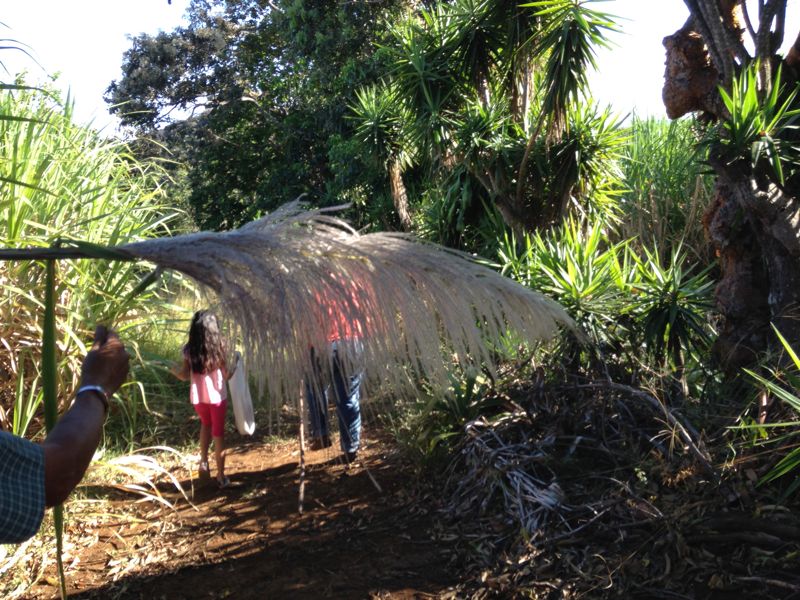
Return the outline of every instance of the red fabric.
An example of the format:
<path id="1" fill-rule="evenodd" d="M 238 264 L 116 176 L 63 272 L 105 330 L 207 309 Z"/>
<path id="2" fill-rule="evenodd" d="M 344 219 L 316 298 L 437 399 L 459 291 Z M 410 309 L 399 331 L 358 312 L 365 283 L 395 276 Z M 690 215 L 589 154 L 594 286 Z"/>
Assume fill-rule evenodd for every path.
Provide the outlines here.
<path id="1" fill-rule="evenodd" d="M 226 413 L 227 401 L 224 400 L 218 404 L 212 404 L 198 403 L 193 405 L 195 410 L 204 426 L 211 428 L 212 437 L 223 437 Z"/>
<path id="2" fill-rule="evenodd" d="M 328 288 L 324 293 L 316 292 L 316 300 L 324 312 L 321 320 L 326 333 L 327 342 L 332 342 L 344 339 L 362 339 L 371 331 L 372 319 L 365 314 L 374 306 L 374 299 L 366 288 L 356 285 L 353 281 L 342 284 L 340 289 L 335 292 Z M 342 297 L 342 292 L 348 293 L 350 297 Z M 361 318 L 353 318 L 357 313 Z"/>
<path id="3" fill-rule="evenodd" d="M 355 291 L 351 291 L 351 296 L 349 300 L 339 300 L 325 303 L 325 308 L 327 315 L 325 322 L 328 342 L 332 342 L 343 339 L 360 339 L 364 337 L 366 326 L 359 320 L 352 320 L 347 318 L 348 313 L 362 310 L 362 306 Z"/>

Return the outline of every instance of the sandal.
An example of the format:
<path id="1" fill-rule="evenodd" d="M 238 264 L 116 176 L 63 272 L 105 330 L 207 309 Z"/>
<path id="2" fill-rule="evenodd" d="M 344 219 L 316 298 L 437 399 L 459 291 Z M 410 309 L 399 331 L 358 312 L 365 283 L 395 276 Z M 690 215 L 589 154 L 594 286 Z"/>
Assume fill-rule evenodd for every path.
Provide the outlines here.
<path id="1" fill-rule="evenodd" d="M 198 479 L 205 480 L 210 479 L 210 471 L 208 462 L 200 462 L 198 469 Z"/>
<path id="2" fill-rule="evenodd" d="M 221 479 L 217 479 L 217 484 L 220 489 L 224 489 L 232 485 L 230 479 L 226 476 L 225 476 Z"/>

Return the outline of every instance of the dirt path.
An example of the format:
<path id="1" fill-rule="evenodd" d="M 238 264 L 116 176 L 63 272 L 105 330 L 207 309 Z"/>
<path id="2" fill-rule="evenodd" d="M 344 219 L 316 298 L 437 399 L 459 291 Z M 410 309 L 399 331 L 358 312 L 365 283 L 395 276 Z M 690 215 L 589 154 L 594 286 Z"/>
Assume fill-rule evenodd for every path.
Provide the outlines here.
<path id="1" fill-rule="evenodd" d="M 233 441 L 226 468 L 235 486 L 220 492 L 213 486 L 193 490 L 193 507 L 183 499 L 172 509 L 151 504 L 131 504 L 130 497 L 114 501 L 114 508 L 104 517 L 71 519 L 68 571 L 71 598 L 146 598 L 150 599 L 245 598 L 276 598 L 399 599 L 439 597 L 454 582 L 451 548 L 435 533 L 430 511 L 411 501 L 405 490 L 409 477 L 386 444 L 371 439 L 354 466 L 346 469 L 334 451 L 309 452 L 304 514 L 298 512 L 298 459 L 296 443 L 277 445 Z M 30 598 L 50 598 L 57 595 L 51 568 L 41 584 L 33 589 Z M 187 471 L 174 472 L 184 486 L 192 487 Z M 379 493 L 369 475 L 383 488 Z"/>

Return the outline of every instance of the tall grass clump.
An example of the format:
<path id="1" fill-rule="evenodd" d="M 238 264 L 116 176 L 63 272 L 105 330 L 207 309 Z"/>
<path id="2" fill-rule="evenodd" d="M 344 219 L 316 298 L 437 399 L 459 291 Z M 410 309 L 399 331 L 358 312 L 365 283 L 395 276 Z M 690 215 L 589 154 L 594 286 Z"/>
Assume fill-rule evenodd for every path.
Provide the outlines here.
<path id="1" fill-rule="evenodd" d="M 621 296 L 626 292 L 626 275 L 619 270 L 625 256 L 624 245 L 609 242 L 608 231 L 603 221 L 584 219 L 568 219 L 560 226 L 546 233 L 525 234 L 519 239 L 507 235 L 499 254 L 501 272 L 528 287 L 539 290 L 561 304 L 589 338 L 589 348 L 600 350 L 619 347 L 628 333 L 625 320 L 621 318 L 622 307 Z M 562 347 L 556 356 L 571 356 L 572 362 L 579 361 L 581 348 L 568 340 L 567 347 Z"/>
<path id="2" fill-rule="evenodd" d="M 619 204 L 623 214 L 619 228 L 620 238 L 637 240 L 662 250 L 661 260 L 668 260 L 674 244 L 683 240 L 683 247 L 692 260 L 702 264 L 710 264 L 714 259 L 705 239 L 701 219 L 712 195 L 713 180 L 704 170 L 704 150 L 690 120 L 644 119 L 633 117 L 629 141 L 623 152 L 622 166 L 625 192 Z"/>
<path id="3" fill-rule="evenodd" d="M 13 84 L 0 90 L 0 243 L 5 247 L 49 247 L 61 239 L 78 239 L 101 245 L 113 246 L 167 234 L 177 212 L 164 205 L 161 184 L 165 174 L 157 164 L 135 160 L 124 143 L 102 138 L 95 130 L 74 124 L 71 101 L 62 102 L 49 92 Z M 55 284 L 57 353 L 57 387 L 61 404 L 71 396 L 79 377 L 79 365 L 96 322 L 112 324 L 129 340 L 136 338 L 131 331 L 153 315 L 162 287 L 149 288 L 139 295 L 133 292 L 150 269 L 130 262 L 82 259 L 60 262 Z M 21 435 L 29 433 L 42 400 L 40 347 L 45 264 L 35 261 L 8 261 L 0 263 L 0 366 L 4 383 L 0 384 L 0 425 Z"/>

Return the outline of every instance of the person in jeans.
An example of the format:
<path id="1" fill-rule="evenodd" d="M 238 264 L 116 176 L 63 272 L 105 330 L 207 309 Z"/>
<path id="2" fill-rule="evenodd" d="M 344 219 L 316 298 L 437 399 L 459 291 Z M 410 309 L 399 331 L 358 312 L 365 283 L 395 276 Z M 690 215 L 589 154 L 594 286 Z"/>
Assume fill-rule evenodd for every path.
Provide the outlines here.
<path id="1" fill-rule="evenodd" d="M 359 357 L 363 352 L 363 340 L 367 330 L 367 321 L 362 318 L 348 318 L 348 313 L 364 315 L 366 291 L 354 283 L 340 284 L 341 279 L 334 276 L 334 280 L 349 297 L 342 300 L 340 295 L 330 293 L 318 293 L 317 298 L 321 311 L 321 326 L 325 328 L 330 349 L 330 359 L 325 361 L 312 346 L 310 353 L 316 384 L 306 381 L 305 394 L 309 412 L 310 432 L 310 449 L 315 450 L 331 446 L 327 406 L 332 394 L 337 413 L 340 436 L 340 445 L 347 463 L 355 461 L 360 445 L 361 421 L 361 386 L 365 371 L 358 365 Z M 327 386 L 318 382 L 328 382 Z"/>

